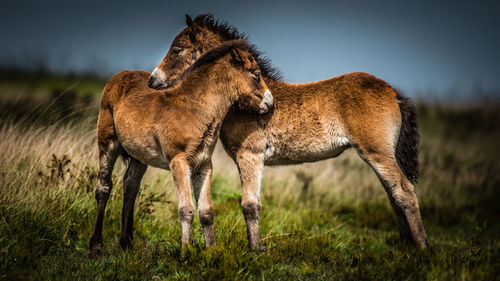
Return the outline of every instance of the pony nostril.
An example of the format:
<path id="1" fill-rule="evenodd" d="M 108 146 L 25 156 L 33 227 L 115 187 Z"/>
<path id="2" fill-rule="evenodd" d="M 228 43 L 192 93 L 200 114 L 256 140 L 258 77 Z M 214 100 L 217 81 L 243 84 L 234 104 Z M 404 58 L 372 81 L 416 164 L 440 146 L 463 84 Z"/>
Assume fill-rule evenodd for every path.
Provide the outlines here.
<path id="1" fill-rule="evenodd" d="M 268 88 L 265 93 L 264 98 L 269 104 L 270 105 L 272 106 L 274 103 L 274 98 L 272 94 Z"/>
<path id="2" fill-rule="evenodd" d="M 269 89 L 267 89 L 264 94 L 264 99 L 261 101 L 259 113 L 262 114 L 266 113 L 273 107 L 274 103 L 274 99 Z"/>
<path id="3" fill-rule="evenodd" d="M 149 87 L 154 88 L 153 84 L 154 86 L 154 80 L 155 80 L 153 76 L 150 76 L 148 84 Z"/>

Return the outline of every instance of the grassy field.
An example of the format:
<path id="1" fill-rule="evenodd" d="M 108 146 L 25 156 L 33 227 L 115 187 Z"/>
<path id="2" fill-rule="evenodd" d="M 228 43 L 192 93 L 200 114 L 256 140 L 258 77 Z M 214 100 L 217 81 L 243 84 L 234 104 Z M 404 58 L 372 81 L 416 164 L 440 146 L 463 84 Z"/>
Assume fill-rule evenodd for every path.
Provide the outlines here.
<path id="1" fill-rule="evenodd" d="M 94 186 L 97 174 L 97 154 L 95 142 L 95 129 L 99 95 L 104 83 L 95 78 L 48 77 L 42 78 L 3 77 L 0 83 L 0 280 L 206 280 L 210 279 L 295 280 L 498 280 L 500 275 L 500 166 L 498 149 L 500 142 L 500 105 L 496 103 L 465 105 L 418 104 L 421 138 L 421 176 L 416 188 L 425 227 L 432 247 L 424 251 L 401 245 L 396 220 L 382 187 L 375 175 L 353 150 L 347 151 L 337 158 L 311 164 L 272 168 L 266 168 L 263 179 L 260 224 L 262 241 L 267 250 L 260 253 L 248 251 L 245 224 L 240 205 L 241 195 L 237 169 L 219 146 L 214 156 L 215 172 L 212 182 L 217 246 L 205 250 L 199 222 L 196 217 L 193 226 L 193 242 L 185 257 L 180 257 L 180 226 L 177 216 L 177 200 L 169 172 L 152 168 L 147 171 L 136 205 L 134 249 L 123 252 L 118 243 L 120 222 L 123 164 L 118 160 L 113 178 L 115 186 L 107 209 L 104 230 L 104 254 L 101 260 L 88 259 L 89 243 L 95 216 Z"/>

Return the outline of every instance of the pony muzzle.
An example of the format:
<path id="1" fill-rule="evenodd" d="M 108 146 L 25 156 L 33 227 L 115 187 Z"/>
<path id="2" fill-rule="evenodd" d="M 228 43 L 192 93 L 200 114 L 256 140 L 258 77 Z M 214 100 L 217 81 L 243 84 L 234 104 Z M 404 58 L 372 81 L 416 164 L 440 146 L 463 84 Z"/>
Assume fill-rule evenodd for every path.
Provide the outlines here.
<path id="1" fill-rule="evenodd" d="M 149 83 L 148 82 L 149 87 L 156 89 L 161 89 L 168 88 L 168 83 L 167 78 L 164 72 L 157 68 L 155 68 L 151 74 L 150 76 Z"/>
<path id="2" fill-rule="evenodd" d="M 274 101 L 273 95 L 271 93 L 269 89 L 267 89 L 264 94 L 264 98 L 261 103 L 260 105 L 259 114 L 264 114 L 268 112 L 273 107 Z"/>

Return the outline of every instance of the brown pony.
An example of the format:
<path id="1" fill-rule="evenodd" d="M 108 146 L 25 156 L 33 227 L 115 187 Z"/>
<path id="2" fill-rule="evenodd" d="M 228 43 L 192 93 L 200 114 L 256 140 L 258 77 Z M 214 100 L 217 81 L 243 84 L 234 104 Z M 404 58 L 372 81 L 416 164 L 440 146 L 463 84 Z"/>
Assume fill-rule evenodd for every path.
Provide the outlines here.
<path id="1" fill-rule="evenodd" d="M 148 165 L 171 170 L 179 202 L 178 208 L 182 231 L 182 244 L 188 244 L 190 240 L 190 231 L 195 209 L 192 201 L 190 182 L 192 182 L 200 220 L 203 227 L 206 246 L 214 245 L 213 216 L 210 195 L 210 181 L 212 170 L 211 156 L 218 137 L 222 120 L 236 101 L 243 108 L 265 113 L 273 106 L 273 99 L 262 77 L 257 63 L 248 51 L 250 45 L 244 40 L 235 40 L 226 42 L 205 52 L 193 65 L 182 74 L 181 81 L 175 88 L 160 91 L 149 88 L 147 83 L 150 73 L 141 71 L 124 71 L 113 76 L 105 87 L 102 95 L 98 123 L 97 134 L 99 154 L 99 176 L 95 195 L 97 203 L 97 217 L 93 235 L 90 241 L 91 256 L 100 256 L 102 245 L 102 228 L 105 209 L 112 187 L 111 175 L 115 161 L 119 155 L 123 156 L 128 166 L 123 180 L 124 190 L 124 200 L 122 212 L 122 229 L 120 243 L 123 248 L 131 247 L 132 235 L 134 202 L 140 186 L 140 182 Z"/>
<path id="2" fill-rule="evenodd" d="M 318 82 L 295 84 L 283 82 L 268 62 L 253 46 L 250 51 L 258 62 L 266 83 L 273 93 L 276 102 L 273 110 L 266 114 L 258 116 L 232 109 L 223 122 L 220 137 L 225 150 L 235 161 L 239 169 L 242 187 L 242 206 L 246 221 L 249 244 L 252 249 L 260 249 L 258 222 L 260 206 L 260 182 L 264 165 L 296 164 L 321 160 L 337 156 L 348 148 L 353 147 L 364 161 L 372 167 L 384 187 L 397 218 L 402 239 L 424 248 L 429 247 L 414 190 L 418 175 L 418 149 L 419 137 L 417 128 L 415 108 L 410 101 L 399 94 L 387 83 L 369 74 L 363 73 L 350 73 Z M 187 26 L 177 35 L 164 59 L 152 73 L 149 85 L 156 88 L 168 87 L 178 84 L 179 74 L 207 50 L 226 41 L 244 37 L 233 27 L 217 21 L 210 15 L 201 15 L 192 20 L 186 15 Z"/>

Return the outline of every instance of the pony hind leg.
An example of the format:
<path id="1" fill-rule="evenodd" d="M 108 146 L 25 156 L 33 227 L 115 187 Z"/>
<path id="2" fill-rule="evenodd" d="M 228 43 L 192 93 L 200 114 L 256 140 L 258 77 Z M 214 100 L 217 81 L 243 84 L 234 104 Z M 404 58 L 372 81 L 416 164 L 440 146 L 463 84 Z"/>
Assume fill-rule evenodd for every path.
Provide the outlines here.
<path id="1" fill-rule="evenodd" d="M 90 253 L 92 257 L 100 257 L 103 243 L 102 234 L 103 221 L 106 207 L 113 186 L 112 179 L 112 173 L 115 162 L 122 149 L 117 139 L 106 142 L 99 142 L 99 170 L 97 184 L 95 192 L 95 196 L 97 208 L 96 220 L 93 234 L 90 240 Z"/>
<path id="2" fill-rule="evenodd" d="M 411 181 L 416 179 L 418 162 L 418 141 L 419 141 L 415 109 L 411 102 L 401 96 L 388 85 L 383 86 L 381 81 L 375 82 L 373 78 L 365 77 L 365 83 L 369 86 L 371 93 L 360 88 L 358 106 L 353 106 L 344 112 L 341 122 L 353 146 L 362 158 L 373 168 L 380 180 L 388 196 L 392 207 L 397 217 L 400 233 L 403 240 L 417 245 L 422 248 L 428 248 L 428 243 L 421 217 L 418 202 Z M 379 86 L 371 87 L 378 84 Z"/>
<path id="3" fill-rule="evenodd" d="M 209 160 L 199 171 L 191 176 L 193 188 L 198 210 L 198 214 L 203 230 L 206 248 L 215 245 L 215 240 L 213 224 L 213 210 L 210 193 L 210 183 L 212 172 L 212 164 Z"/>
<path id="4" fill-rule="evenodd" d="M 418 203 L 413 184 L 407 178 L 402 171 L 392 153 L 377 153 L 372 150 L 369 153 L 358 150 L 362 158 L 373 168 L 380 180 L 389 198 L 392 207 L 397 217 L 401 237 L 403 241 L 415 244 L 421 248 L 427 248 L 429 245 L 421 217 Z"/>
<path id="5" fill-rule="evenodd" d="M 135 202 L 140 186 L 141 180 L 147 169 L 147 165 L 144 164 L 133 158 L 130 158 L 126 172 L 123 179 L 123 191 L 124 195 L 122 213 L 122 226 L 121 233 L 120 244 L 123 249 L 130 248 L 132 247 L 133 233 L 133 220 L 134 206 Z"/>

